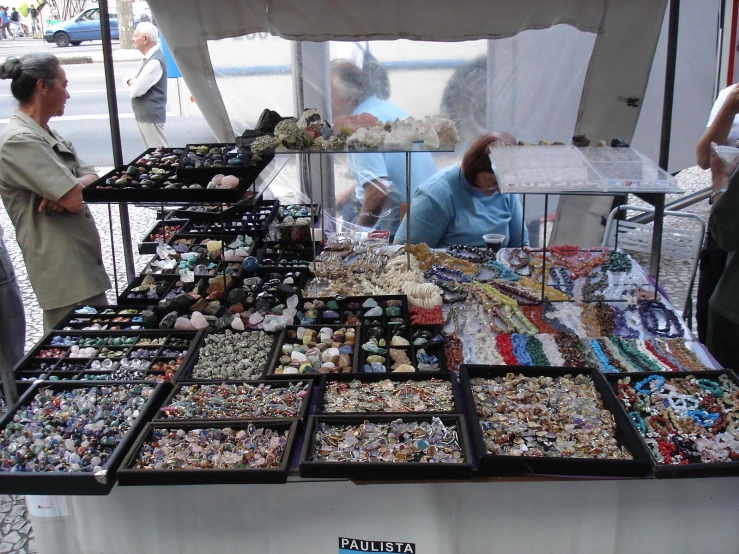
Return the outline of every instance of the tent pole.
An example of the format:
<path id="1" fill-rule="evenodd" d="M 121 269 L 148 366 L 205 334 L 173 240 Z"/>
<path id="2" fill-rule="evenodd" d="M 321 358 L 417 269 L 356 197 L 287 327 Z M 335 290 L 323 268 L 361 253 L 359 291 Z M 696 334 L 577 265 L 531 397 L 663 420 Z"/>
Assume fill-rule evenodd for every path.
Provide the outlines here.
<path id="1" fill-rule="evenodd" d="M 122 144 L 120 131 L 113 61 L 108 2 L 107 0 L 98 0 L 101 23 L 101 32 L 103 56 L 109 115 L 114 165 L 118 167 L 123 165 Z M 128 207 L 126 203 L 119 203 L 119 210 L 122 238 L 127 279 L 129 283 L 134 279 L 135 273 Z M 115 249 L 115 244 L 111 240 L 111 247 Z"/>
<path id="2" fill-rule="evenodd" d="M 679 25 L 679 16 L 680 0 L 670 0 L 665 84 L 659 162 L 660 167 L 668 171 L 671 129 L 674 97 L 676 66 L 677 44 Z M 658 194 L 654 203 L 655 213 L 650 261 L 650 273 L 658 280 L 661 252 L 665 198 L 664 194 Z"/>

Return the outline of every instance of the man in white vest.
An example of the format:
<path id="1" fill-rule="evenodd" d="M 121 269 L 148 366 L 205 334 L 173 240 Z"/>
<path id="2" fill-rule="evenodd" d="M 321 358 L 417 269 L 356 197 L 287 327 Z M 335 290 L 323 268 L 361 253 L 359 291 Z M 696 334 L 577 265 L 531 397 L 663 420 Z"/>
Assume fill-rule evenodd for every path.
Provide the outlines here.
<path id="1" fill-rule="evenodd" d="M 135 74 L 126 79 L 127 89 L 131 97 L 132 105 L 142 140 L 146 148 L 154 148 L 158 146 L 169 146 L 168 140 L 164 130 L 166 118 L 167 86 L 167 73 L 165 57 L 158 44 L 158 30 L 153 24 L 146 22 L 140 22 L 134 32 L 132 43 L 144 56 Z"/>

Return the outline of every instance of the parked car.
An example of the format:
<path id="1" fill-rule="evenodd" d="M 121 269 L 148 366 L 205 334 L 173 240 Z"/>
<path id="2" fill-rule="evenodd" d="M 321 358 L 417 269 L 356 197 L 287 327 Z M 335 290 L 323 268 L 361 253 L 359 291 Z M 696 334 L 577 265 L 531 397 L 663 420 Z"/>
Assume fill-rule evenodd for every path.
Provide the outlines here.
<path id="1" fill-rule="evenodd" d="M 58 23 L 46 29 L 44 36 L 45 42 L 54 43 L 59 47 L 76 46 L 85 41 L 101 40 L 100 8 L 91 8 L 82 12 L 74 19 Z M 118 23 L 117 14 L 111 12 L 109 15 L 111 35 L 111 39 L 118 39 Z M 139 22 L 144 12 L 151 17 L 148 7 L 134 9 L 134 26 Z"/>

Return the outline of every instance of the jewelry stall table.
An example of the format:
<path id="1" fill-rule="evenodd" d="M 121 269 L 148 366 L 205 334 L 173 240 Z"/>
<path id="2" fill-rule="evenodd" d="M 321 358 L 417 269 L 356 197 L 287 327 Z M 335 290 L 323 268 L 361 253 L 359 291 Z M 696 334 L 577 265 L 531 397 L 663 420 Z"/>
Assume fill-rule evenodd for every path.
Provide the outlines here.
<path id="1" fill-rule="evenodd" d="M 736 552 L 739 536 L 736 520 L 739 509 L 736 481 L 729 478 L 658 480 L 559 480 L 529 478 L 458 482 L 358 485 L 348 481 L 293 480 L 284 485 L 141 487 L 115 487 L 108 497 L 27 497 L 39 554 L 128 554 L 132 552 L 192 554 L 204 552 L 281 554 L 291 552 L 314 554 L 361 552 L 411 552 L 422 554 L 513 552 L 546 552 L 550 554 L 630 554 L 638 551 L 659 554 Z"/>

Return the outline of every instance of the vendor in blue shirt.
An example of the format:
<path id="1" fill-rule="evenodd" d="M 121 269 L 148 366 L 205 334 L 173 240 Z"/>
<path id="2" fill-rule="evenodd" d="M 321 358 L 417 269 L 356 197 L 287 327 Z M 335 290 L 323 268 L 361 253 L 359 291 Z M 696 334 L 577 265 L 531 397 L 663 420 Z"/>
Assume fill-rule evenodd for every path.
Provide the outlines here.
<path id="1" fill-rule="evenodd" d="M 523 245 L 529 245 L 528 233 L 523 224 L 523 211 L 517 194 L 500 194 L 488 154 L 490 144 L 497 142 L 514 145 L 516 140 L 509 134 L 504 132 L 486 133 L 478 138 L 465 154 L 460 164 L 455 164 L 438 172 L 417 189 L 411 200 L 411 243 L 425 243 L 432 248 L 444 248 L 454 245 L 460 245 L 484 247 L 483 235 L 492 233 L 505 235 L 504 247 L 522 247 L 522 228 L 523 232 Z M 407 241 L 406 225 L 404 220 L 395 236 L 395 244 L 403 244 Z"/>
<path id="2" fill-rule="evenodd" d="M 336 206 L 349 221 L 365 227 L 388 230 L 393 236 L 398 229 L 400 204 L 406 202 L 406 159 L 403 153 L 361 153 L 348 155 L 348 163 L 356 185 L 343 190 L 337 197 Z M 332 107 L 333 116 L 368 113 L 374 116 L 382 123 L 408 117 L 406 112 L 379 96 L 389 96 L 389 85 L 386 77 L 379 76 L 359 67 L 349 60 L 335 60 L 331 66 Z M 411 193 L 438 171 L 430 153 L 414 153 L 411 160 Z M 384 90 L 380 92 L 375 81 L 378 77 L 384 84 Z"/>

